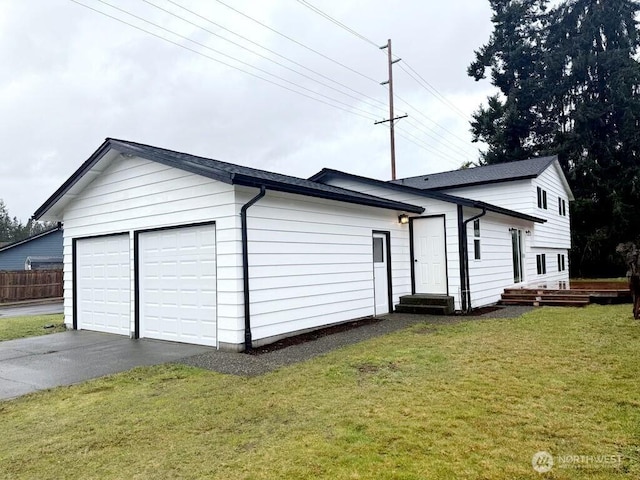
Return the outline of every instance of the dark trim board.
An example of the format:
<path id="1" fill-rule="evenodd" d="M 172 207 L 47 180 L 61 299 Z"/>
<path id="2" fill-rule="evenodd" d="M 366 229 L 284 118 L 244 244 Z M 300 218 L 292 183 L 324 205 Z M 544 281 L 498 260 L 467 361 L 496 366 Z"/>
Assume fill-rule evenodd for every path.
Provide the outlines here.
<path id="1" fill-rule="evenodd" d="M 72 322 L 72 326 L 73 330 L 77 330 L 78 324 L 77 286 L 77 239 L 73 237 L 72 242 L 72 316 L 73 314 Z"/>
<path id="2" fill-rule="evenodd" d="M 99 238 L 125 235 L 129 236 L 129 232 L 120 232 L 116 233 L 96 235 L 83 237 L 76 237 L 72 238 L 72 305 L 73 318 L 72 325 L 74 330 L 78 330 L 78 304 L 77 299 L 78 285 L 77 278 L 78 280 L 77 271 L 77 242 L 83 240 L 87 240 Z"/>
<path id="3" fill-rule="evenodd" d="M 387 275 L 387 296 L 389 313 L 393 313 L 393 286 L 392 282 L 391 249 L 391 235 L 389 231 L 373 230 L 372 233 L 372 239 L 374 234 L 383 235 L 385 236 L 386 245 Z M 374 304 L 375 302 L 375 283 L 374 285 Z M 374 305 L 374 313 L 375 311 L 375 303 Z"/>
<path id="4" fill-rule="evenodd" d="M 134 338 L 139 340 L 140 336 L 140 271 L 139 238 L 140 234 L 169 230 L 207 226 L 213 225 L 215 227 L 216 221 L 206 221 L 193 223 L 150 228 L 146 229 L 136 230 L 133 231 L 134 239 L 133 253 L 134 273 L 134 293 L 133 297 L 134 305 Z M 217 269 L 217 231 L 215 231 L 216 239 L 216 271 Z M 216 343 L 217 341 L 217 317 L 216 319 Z M 217 282 L 217 271 L 216 273 L 216 284 Z M 216 293 L 217 291 L 217 283 L 216 285 Z M 216 311 L 217 313 L 217 304 Z"/>
<path id="5" fill-rule="evenodd" d="M 411 289 L 412 295 L 416 295 L 415 268 L 415 258 L 414 235 L 413 222 L 423 219 L 437 218 L 441 217 L 443 220 L 444 248 L 445 262 L 446 293 L 446 295 L 449 296 L 448 255 L 447 243 L 446 220 L 446 214 L 438 214 L 436 215 L 431 215 L 416 217 L 410 217 L 409 221 L 410 253 L 411 275 Z"/>

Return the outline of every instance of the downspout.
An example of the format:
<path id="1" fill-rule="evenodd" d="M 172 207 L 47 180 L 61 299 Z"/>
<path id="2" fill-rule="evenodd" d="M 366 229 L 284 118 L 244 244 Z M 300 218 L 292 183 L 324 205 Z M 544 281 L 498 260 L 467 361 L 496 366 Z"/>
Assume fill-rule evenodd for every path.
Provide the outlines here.
<path id="1" fill-rule="evenodd" d="M 247 210 L 259 200 L 266 195 L 266 191 L 265 186 L 261 186 L 258 194 L 242 206 L 240 214 L 241 216 L 241 230 L 242 252 L 243 285 L 244 305 L 244 316 L 245 324 L 244 341 L 245 353 L 251 352 L 252 346 L 251 323 L 250 310 L 249 272 L 248 251 L 247 218 Z"/>
<path id="2" fill-rule="evenodd" d="M 487 214 L 486 208 L 482 208 L 482 212 L 463 221 L 463 209 L 461 205 L 458 205 L 458 216 L 459 238 L 460 258 L 461 288 L 462 294 L 461 301 L 462 311 L 466 313 L 471 311 L 470 279 L 469 274 L 468 249 L 467 224 Z"/>

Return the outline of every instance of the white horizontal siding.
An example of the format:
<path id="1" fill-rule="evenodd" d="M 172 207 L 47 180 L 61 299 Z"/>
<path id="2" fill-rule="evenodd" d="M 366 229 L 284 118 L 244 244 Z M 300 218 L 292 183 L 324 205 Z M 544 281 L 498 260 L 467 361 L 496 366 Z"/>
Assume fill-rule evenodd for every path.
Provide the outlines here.
<path id="1" fill-rule="evenodd" d="M 523 231 L 525 259 L 522 260 L 526 263 L 527 238 L 524 232 L 531 228 L 531 223 L 491 213 L 480 218 L 480 242 L 481 260 L 474 260 L 474 235 L 473 222 L 467 223 L 467 231 L 469 258 L 469 267 L 471 302 L 473 308 L 489 305 L 499 301 L 504 289 L 514 285 L 514 274 L 512 254 L 512 244 L 510 228 L 517 228 Z"/>
<path id="2" fill-rule="evenodd" d="M 397 304 L 399 295 L 410 294 L 408 226 L 398 224 L 398 212 L 276 192 L 267 191 L 267 195 L 248 209 L 248 238 L 252 336 L 255 341 L 374 314 L 374 303 L 372 249 L 372 230 L 390 231 L 391 240 L 393 302 Z M 237 193 L 238 205 L 242 205 L 255 195 L 255 190 L 238 187 Z"/>
<path id="3" fill-rule="evenodd" d="M 570 231 L 569 205 L 568 194 L 561 179 L 561 173 L 559 165 L 554 161 L 536 178 L 449 189 L 445 190 L 446 193 L 472 199 L 483 201 L 519 212 L 535 216 L 547 220 L 542 224 L 535 224 L 532 230 L 531 242 L 533 246 L 541 248 L 556 248 L 567 249 L 571 248 Z M 547 209 L 539 208 L 537 202 L 537 189 L 538 185 L 547 192 Z M 566 216 L 560 216 L 558 208 L 558 197 L 565 200 L 566 206 Z"/>
<path id="4" fill-rule="evenodd" d="M 541 175 L 532 181 L 532 195 L 536 200 L 536 213 L 533 215 L 540 216 L 548 221 L 543 224 L 536 224 L 531 246 L 539 248 L 566 249 L 571 248 L 569 202 L 567 193 L 561 181 L 555 162 L 547 168 Z M 537 188 L 538 186 L 547 192 L 547 209 L 543 209 L 537 208 Z M 560 216 L 558 206 L 558 196 L 566 202 L 566 216 Z"/>
<path id="5" fill-rule="evenodd" d="M 469 199 L 483 201 L 498 206 L 522 213 L 535 215 L 534 210 L 536 203 L 536 198 L 531 196 L 531 180 L 519 180 L 513 181 L 463 187 L 443 190 L 445 193 Z"/>
<path id="6" fill-rule="evenodd" d="M 564 249 L 537 248 L 535 247 L 531 249 L 527 259 L 526 270 L 527 268 L 527 284 L 531 286 L 546 285 L 550 288 L 557 286 L 558 282 L 569 282 L 569 261 L 568 250 Z M 537 261 L 536 256 L 540 254 L 546 254 L 546 274 L 537 274 Z M 557 258 L 557 254 L 565 255 L 565 261 L 566 271 L 558 271 Z"/>
<path id="7" fill-rule="evenodd" d="M 445 215 L 447 269 L 448 294 L 454 297 L 456 309 L 461 309 L 461 293 L 460 270 L 457 219 L 457 205 L 428 198 L 408 192 L 400 191 L 380 186 L 373 186 L 369 184 L 349 179 L 331 179 L 329 184 L 379 197 L 424 207 L 425 211 L 421 216 Z M 407 248 L 400 253 L 409 259 L 408 269 L 397 273 L 404 275 L 409 291 L 411 290 L 410 250 L 407 236 Z M 411 216 L 416 217 L 421 215 L 413 214 Z"/>
<path id="8" fill-rule="evenodd" d="M 72 276 L 72 239 L 113 233 L 128 232 L 130 236 L 132 292 L 134 279 L 133 232 L 138 230 L 212 221 L 216 222 L 217 249 L 218 331 L 218 341 L 236 343 L 238 330 L 242 323 L 242 313 L 237 293 L 242 289 L 240 261 L 239 222 L 233 186 L 137 157 L 125 158 L 120 155 L 103 172 L 66 206 L 63 217 L 64 227 L 64 250 L 65 322 L 69 325 L 73 323 Z M 131 332 L 134 328 L 134 306 L 132 301 L 131 310 Z"/>

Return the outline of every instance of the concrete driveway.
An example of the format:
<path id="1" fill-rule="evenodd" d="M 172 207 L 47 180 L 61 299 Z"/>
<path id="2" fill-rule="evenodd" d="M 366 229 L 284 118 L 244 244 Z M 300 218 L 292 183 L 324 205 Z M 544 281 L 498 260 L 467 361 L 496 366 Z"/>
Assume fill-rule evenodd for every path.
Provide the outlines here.
<path id="1" fill-rule="evenodd" d="M 146 339 L 134 340 L 122 336 L 88 331 L 68 331 L 60 333 L 36 337 L 0 342 L 0 399 L 9 399 L 40 390 L 59 386 L 75 384 L 90 379 L 128 370 L 134 367 L 166 363 L 186 358 L 195 355 L 213 351 L 211 347 L 200 346 Z"/>
<path id="2" fill-rule="evenodd" d="M 61 300 L 56 302 L 26 302 L 22 305 L 16 304 L 9 306 L 0 306 L 0 320 L 3 318 L 25 316 L 39 315 L 58 314 L 63 313 L 63 304 Z"/>

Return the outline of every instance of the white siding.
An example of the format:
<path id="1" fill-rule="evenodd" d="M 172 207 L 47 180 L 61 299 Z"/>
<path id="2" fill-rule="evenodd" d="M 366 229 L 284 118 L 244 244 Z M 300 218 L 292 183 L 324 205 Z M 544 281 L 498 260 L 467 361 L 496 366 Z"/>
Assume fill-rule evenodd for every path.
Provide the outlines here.
<path id="1" fill-rule="evenodd" d="M 73 321 L 72 278 L 72 239 L 99 235 L 128 232 L 130 237 L 130 248 L 133 253 L 133 231 L 137 230 L 210 221 L 216 221 L 217 243 L 218 302 L 219 342 L 237 343 L 238 336 L 237 331 L 241 328 L 243 316 L 238 299 L 242 292 L 239 232 L 239 223 L 233 187 L 207 178 L 143 159 L 118 157 L 65 208 L 63 220 L 64 224 L 64 251 L 65 323 L 71 325 Z M 134 271 L 134 258 L 131 254 L 131 288 L 133 293 Z M 131 308 L 131 332 L 134 328 L 134 305 L 132 297 Z"/>
<path id="2" fill-rule="evenodd" d="M 559 282 L 569 282 L 569 259 L 568 250 L 563 249 L 531 248 L 528 254 L 526 263 L 527 277 L 527 284 L 530 286 L 540 286 L 545 285 L 549 288 L 557 288 Z M 542 254 L 546 254 L 546 274 L 537 274 L 537 263 L 536 256 Z M 559 254 L 565 256 L 565 271 L 558 271 L 557 256 Z"/>
<path id="3" fill-rule="evenodd" d="M 548 221 L 543 224 L 536 224 L 532 241 L 532 246 L 539 248 L 566 249 L 571 248 L 569 206 L 569 202 L 566 192 L 556 169 L 555 164 L 552 164 L 538 177 L 532 180 L 532 184 L 531 195 L 535 202 L 536 210 L 533 214 L 542 217 Z M 537 188 L 538 186 L 547 192 L 547 210 L 543 209 L 537 208 Z M 566 202 L 566 216 L 560 216 L 558 208 L 558 196 Z"/>
<path id="4" fill-rule="evenodd" d="M 267 191 L 267 195 L 248 209 L 248 238 L 252 336 L 256 341 L 308 329 L 374 314 L 374 293 L 372 251 L 372 230 L 390 231 L 391 243 L 393 304 L 398 303 L 398 296 L 410 293 L 408 227 L 398 223 L 398 212 L 354 205 L 333 201 Z M 256 189 L 239 188 L 236 193 L 239 207 L 256 194 Z"/>
<path id="5" fill-rule="evenodd" d="M 445 215 L 447 267 L 447 276 L 449 295 L 454 297 L 456 309 L 461 309 L 461 294 L 460 271 L 457 217 L 457 205 L 432 199 L 406 192 L 386 188 L 352 180 L 340 179 L 331 179 L 329 184 L 392 200 L 425 207 L 424 216 Z M 409 237 L 409 232 L 408 228 L 403 232 L 406 237 L 407 248 L 405 254 L 408 262 L 410 262 Z M 409 268 L 406 273 L 407 293 L 411 293 L 411 273 Z M 420 215 L 414 214 L 414 217 Z"/>
<path id="6" fill-rule="evenodd" d="M 449 189 L 442 191 L 445 193 L 469 199 L 483 201 L 498 206 L 519 212 L 532 215 L 536 215 L 535 210 L 536 205 L 535 188 L 532 197 L 531 190 L 531 180 L 519 180 L 513 181 Z"/>
<path id="7" fill-rule="evenodd" d="M 544 224 L 535 224 L 532 231 L 531 245 L 540 248 L 567 249 L 571 248 L 570 231 L 569 205 L 568 194 L 562 182 L 559 164 L 553 162 L 537 178 L 449 189 L 443 192 L 471 199 L 483 201 L 519 212 L 535 216 L 547 220 Z M 537 186 L 547 192 L 547 209 L 538 208 L 537 197 Z M 560 216 L 558 208 L 558 197 L 565 200 L 566 206 L 566 216 Z"/>
<path id="8" fill-rule="evenodd" d="M 512 253 L 512 244 L 510 228 L 517 228 L 523 231 L 524 248 L 525 253 L 523 261 L 527 265 L 527 237 L 524 231 L 531 229 L 531 223 L 521 220 L 490 213 L 480 218 L 480 238 L 481 260 L 474 260 L 474 235 L 473 222 L 467 223 L 467 232 L 469 259 L 469 268 L 471 303 L 473 308 L 489 305 L 499 301 L 504 289 L 514 285 L 514 275 Z M 471 211 L 465 209 L 465 218 L 471 217 Z"/>

